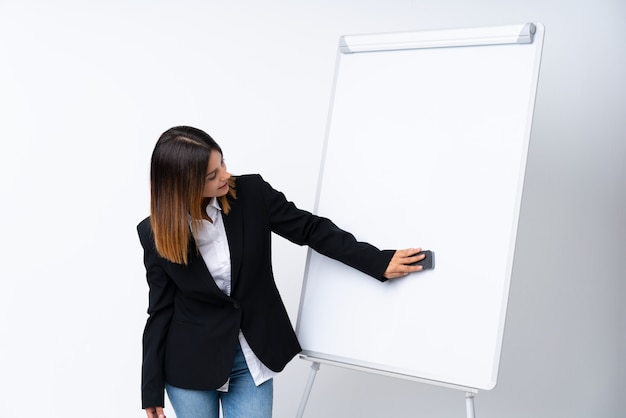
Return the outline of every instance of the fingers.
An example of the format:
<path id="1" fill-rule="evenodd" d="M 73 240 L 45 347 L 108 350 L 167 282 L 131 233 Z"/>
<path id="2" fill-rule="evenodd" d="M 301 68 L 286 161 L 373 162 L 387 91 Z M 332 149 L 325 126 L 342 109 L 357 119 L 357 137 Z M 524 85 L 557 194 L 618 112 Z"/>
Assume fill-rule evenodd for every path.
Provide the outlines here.
<path id="1" fill-rule="evenodd" d="M 165 414 L 164 413 L 163 407 L 149 407 L 145 409 L 147 416 L 147 418 L 166 418 Z"/>
<path id="2" fill-rule="evenodd" d="M 406 257 L 409 258 L 408 264 L 415 263 L 420 261 L 424 259 L 426 256 L 424 253 L 420 254 L 422 251 L 421 247 L 416 249 L 411 249 L 405 250 L 410 252 L 410 256 Z"/>
<path id="3" fill-rule="evenodd" d="M 418 247 L 419 248 L 410 248 L 399 250 L 397 250 L 394 256 L 395 257 L 405 258 L 413 256 L 422 251 L 422 249 Z"/>
<path id="4" fill-rule="evenodd" d="M 418 262 L 424 259 L 427 256 L 424 254 L 420 254 L 423 250 L 420 248 L 408 248 L 410 249 L 398 250 L 394 257 L 396 262 L 401 265 L 410 265 Z M 417 270 L 411 270 L 408 272 L 415 271 Z"/>

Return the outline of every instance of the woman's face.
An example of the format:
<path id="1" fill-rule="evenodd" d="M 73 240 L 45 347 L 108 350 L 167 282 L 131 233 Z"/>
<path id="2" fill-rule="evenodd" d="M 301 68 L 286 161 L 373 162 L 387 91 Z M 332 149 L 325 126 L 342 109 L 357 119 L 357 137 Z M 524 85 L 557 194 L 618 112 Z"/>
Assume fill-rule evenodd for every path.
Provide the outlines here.
<path id="1" fill-rule="evenodd" d="M 213 150 L 210 155 L 203 193 L 203 197 L 218 197 L 226 195 L 229 190 L 228 180 L 232 176 L 227 172 L 225 163 L 220 152 L 215 150 Z"/>

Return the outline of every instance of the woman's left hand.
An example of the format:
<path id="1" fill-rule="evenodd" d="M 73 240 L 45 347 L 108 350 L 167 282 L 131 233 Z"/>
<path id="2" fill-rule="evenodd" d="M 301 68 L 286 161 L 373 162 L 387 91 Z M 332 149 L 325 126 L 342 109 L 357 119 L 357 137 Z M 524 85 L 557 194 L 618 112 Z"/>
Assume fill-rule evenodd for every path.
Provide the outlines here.
<path id="1" fill-rule="evenodd" d="M 383 276 L 388 279 L 403 277 L 410 273 L 422 270 L 424 268 L 420 265 L 414 266 L 409 265 L 418 262 L 425 258 L 424 254 L 416 255 L 422 251 L 421 248 L 408 248 L 410 249 L 397 250 L 394 254 Z"/>

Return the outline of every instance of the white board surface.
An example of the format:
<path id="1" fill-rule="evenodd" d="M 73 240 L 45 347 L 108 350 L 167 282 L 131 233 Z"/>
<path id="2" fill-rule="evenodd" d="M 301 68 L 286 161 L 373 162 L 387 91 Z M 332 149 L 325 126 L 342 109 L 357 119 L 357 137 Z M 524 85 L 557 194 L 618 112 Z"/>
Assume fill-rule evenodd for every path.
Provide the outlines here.
<path id="1" fill-rule="evenodd" d="M 442 383 L 490 391 L 496 385 L 525 169 L 544 30 L 541 24 L 531 25 L 536 31 L 528 43 L 501 41 L 511 34 L 519 33 L 529 25 L 342 37 L 315 210 L 362 240 L 387 249 L 418 247 L 435 251 L 436 269 L 382 283 L 309 249 L 296 330 L 306 356 Z M 359 43 L 374 51 L 343 53 Z M 377 51 L 376 42 L 388 44 Z"/>

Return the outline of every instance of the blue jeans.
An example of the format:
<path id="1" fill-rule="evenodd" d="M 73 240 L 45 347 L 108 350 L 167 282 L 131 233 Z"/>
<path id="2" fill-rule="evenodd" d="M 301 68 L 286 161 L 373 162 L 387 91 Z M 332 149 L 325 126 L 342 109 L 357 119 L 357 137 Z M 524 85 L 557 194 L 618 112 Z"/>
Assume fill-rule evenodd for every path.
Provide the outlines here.
<path id="1" fill-rule="evenodd" d="M 205 391 L 185 389 L 172 386 L 166 383 L 166 388 L 169 399 L 178 418 L 218 418 L 220 403 L 222 410 L 223 418 L 271 418 L 272 414 L 273 390 L 273 380 L 269 380 L 257 387 L 249 371 L 243 354 L 238 343 L 235 359 L 231 373 L 228 392 L 220 392 L 216 390 Z"/>

